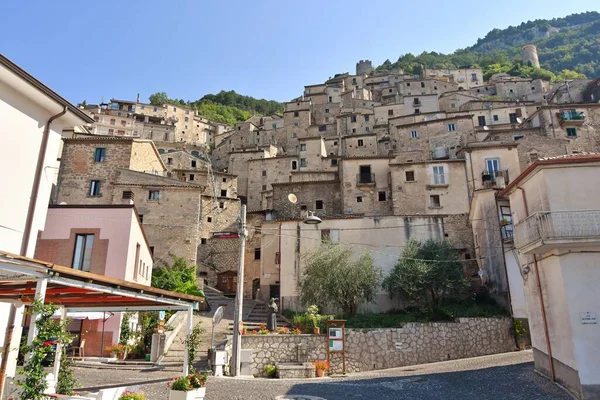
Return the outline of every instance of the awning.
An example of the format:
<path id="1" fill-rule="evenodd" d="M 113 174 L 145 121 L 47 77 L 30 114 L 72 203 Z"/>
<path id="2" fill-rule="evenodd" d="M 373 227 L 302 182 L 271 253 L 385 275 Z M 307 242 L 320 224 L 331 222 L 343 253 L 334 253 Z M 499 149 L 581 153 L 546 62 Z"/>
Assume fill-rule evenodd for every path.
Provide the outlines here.
<path id="1" fill-rule="evenodd" d="M 110 318 L 112 315 L 111 313 L 99 312 L 67 312 L 66 317 L 70 319 L 77 320 L 101 320 Z M 61 311 L 56 311 L 52 318 L 61 318 Z"/>
<path id="2" fill-rule="evenodd" d="M 30 303 L 34 300 L 37 282 L 44 281 L 46 286 L 45 293 L 45 302 L 64 307 L 70 312 L 139 311 L 162 310 L 187 310 L 190 306 L 196 310 L 203 309 L 206 300 L 202 297 L 172 292 L 148 286 L 65 267 L 0 251 L 0 301 Z"/>

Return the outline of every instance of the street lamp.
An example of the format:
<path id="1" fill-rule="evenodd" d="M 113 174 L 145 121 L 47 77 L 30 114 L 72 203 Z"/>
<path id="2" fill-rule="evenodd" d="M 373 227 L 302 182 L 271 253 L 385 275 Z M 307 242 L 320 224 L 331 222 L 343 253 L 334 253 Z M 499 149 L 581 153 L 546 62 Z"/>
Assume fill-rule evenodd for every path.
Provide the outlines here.
<path id="1" fill-rule="evenodd" d="M 320 218 L 314 215 L 315 212 L 313 211 L 309 211 L 309 215 L 304 218 L 303 222 L 304 224 L 315 225 L 319 224 L 323 221 Z"/>

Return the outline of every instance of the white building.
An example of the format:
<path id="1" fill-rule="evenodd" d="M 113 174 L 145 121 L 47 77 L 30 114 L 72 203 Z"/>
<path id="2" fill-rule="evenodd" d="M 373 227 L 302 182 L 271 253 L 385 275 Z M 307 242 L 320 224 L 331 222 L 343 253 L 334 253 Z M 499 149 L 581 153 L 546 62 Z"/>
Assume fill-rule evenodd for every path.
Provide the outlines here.
<path id="1" fill-rule="evenodd" d="M 514 240 L 524 281 L 535 366 L 540 371 L 563 385 L 581 399 L 600 399 L 600 326 L 597 321 L 600 310 L 600 269 L 598 265 L 600 250 L 600 154 L 556 157 L 539 161 L 530 166 L 499 194 L 509 196 L 514 226 Z"/>
<path id="2" fill-rule="evenodd" d="M 61 142 L 61 133 L 64 128 L 94 123 L 93 119 L 33 77 L 8 59 L 0 54 L 0 120 L 2 124 L 2 133 L 0 137 L 0 148 L 6 150 L 0 160 L 0 186 L 2 194 L 0 202 L 0 250 L 33 258 L 38 232 L 44 228 L 48 205 L 53 184 L 55 180 Z M 7 376 L 14 376 L 17 355 L 20 339 L 20 330 L 15 330 L 10 348 L 9 364 L 7 370 Z M 7 327 L 10 305 L 5 303 L 0 305 L 0 345 L 4 346 L 4 333 Z M 20 326 L 22 315 L 22 306 L 16 312 L 15 325 Z"/>

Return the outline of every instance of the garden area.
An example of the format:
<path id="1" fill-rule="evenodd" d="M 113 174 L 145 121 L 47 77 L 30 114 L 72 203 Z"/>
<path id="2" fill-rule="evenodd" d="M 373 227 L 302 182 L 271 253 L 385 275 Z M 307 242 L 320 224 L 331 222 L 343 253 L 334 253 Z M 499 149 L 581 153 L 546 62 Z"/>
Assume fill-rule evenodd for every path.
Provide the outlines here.
<path id="1" fill-rule="evenodd" d="M 317 329 L 323 330 L 327 319 L 346 319 L 346 328 L 393 328 L 407 322 L 425 322 L 452 321 L 456 318 L 495 317 L 507 316 L 509 312 L 483 291 L 474 293 L 471 282 L 465 275 L 462 260 L 458 260 L 458 253 L 449 242 L 432 240 L 422 241 L 411 239 L 404 248 L 397 262 L 387 276 L 383 276 L 370 254 L 366 253 L 356 257 L 351 247 L 330 243 L 323 243 L 309 258 L 305 269 L 298 284 L 301 302 L 308 307 L 306 312 L 283 310 L 282 314 L 305 334 Z M 386 289 L 391 299 L 401 305 L 396 309 L 383 313 L 363 313 L 358 311 L 364 306 L 374 301 L 380 289 Z M 325 309 L 339 310 L 336 314 L 322 315 L 318 312 Z"/>

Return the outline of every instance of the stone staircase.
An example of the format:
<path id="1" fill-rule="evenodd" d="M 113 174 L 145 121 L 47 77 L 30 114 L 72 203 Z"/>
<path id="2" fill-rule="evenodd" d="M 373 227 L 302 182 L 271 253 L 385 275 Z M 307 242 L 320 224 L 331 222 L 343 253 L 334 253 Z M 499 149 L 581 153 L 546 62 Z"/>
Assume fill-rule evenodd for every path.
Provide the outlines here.
<path id="1" fill-rule="evenodd" d="M 242 316 L 244 326 L 251 330 L 258 329 L 261 324 L 266 324 L 268 317 L 269 309 L 267 304 L 259 301 L 248 299 L 244 299 Z M 277 327 L 283 327 L 292 328 L 293 324 L 281 314 L 277 314 Z M 229 334 L 233 332 L 233 323 L 230 323 L 228 330 Z"/>

